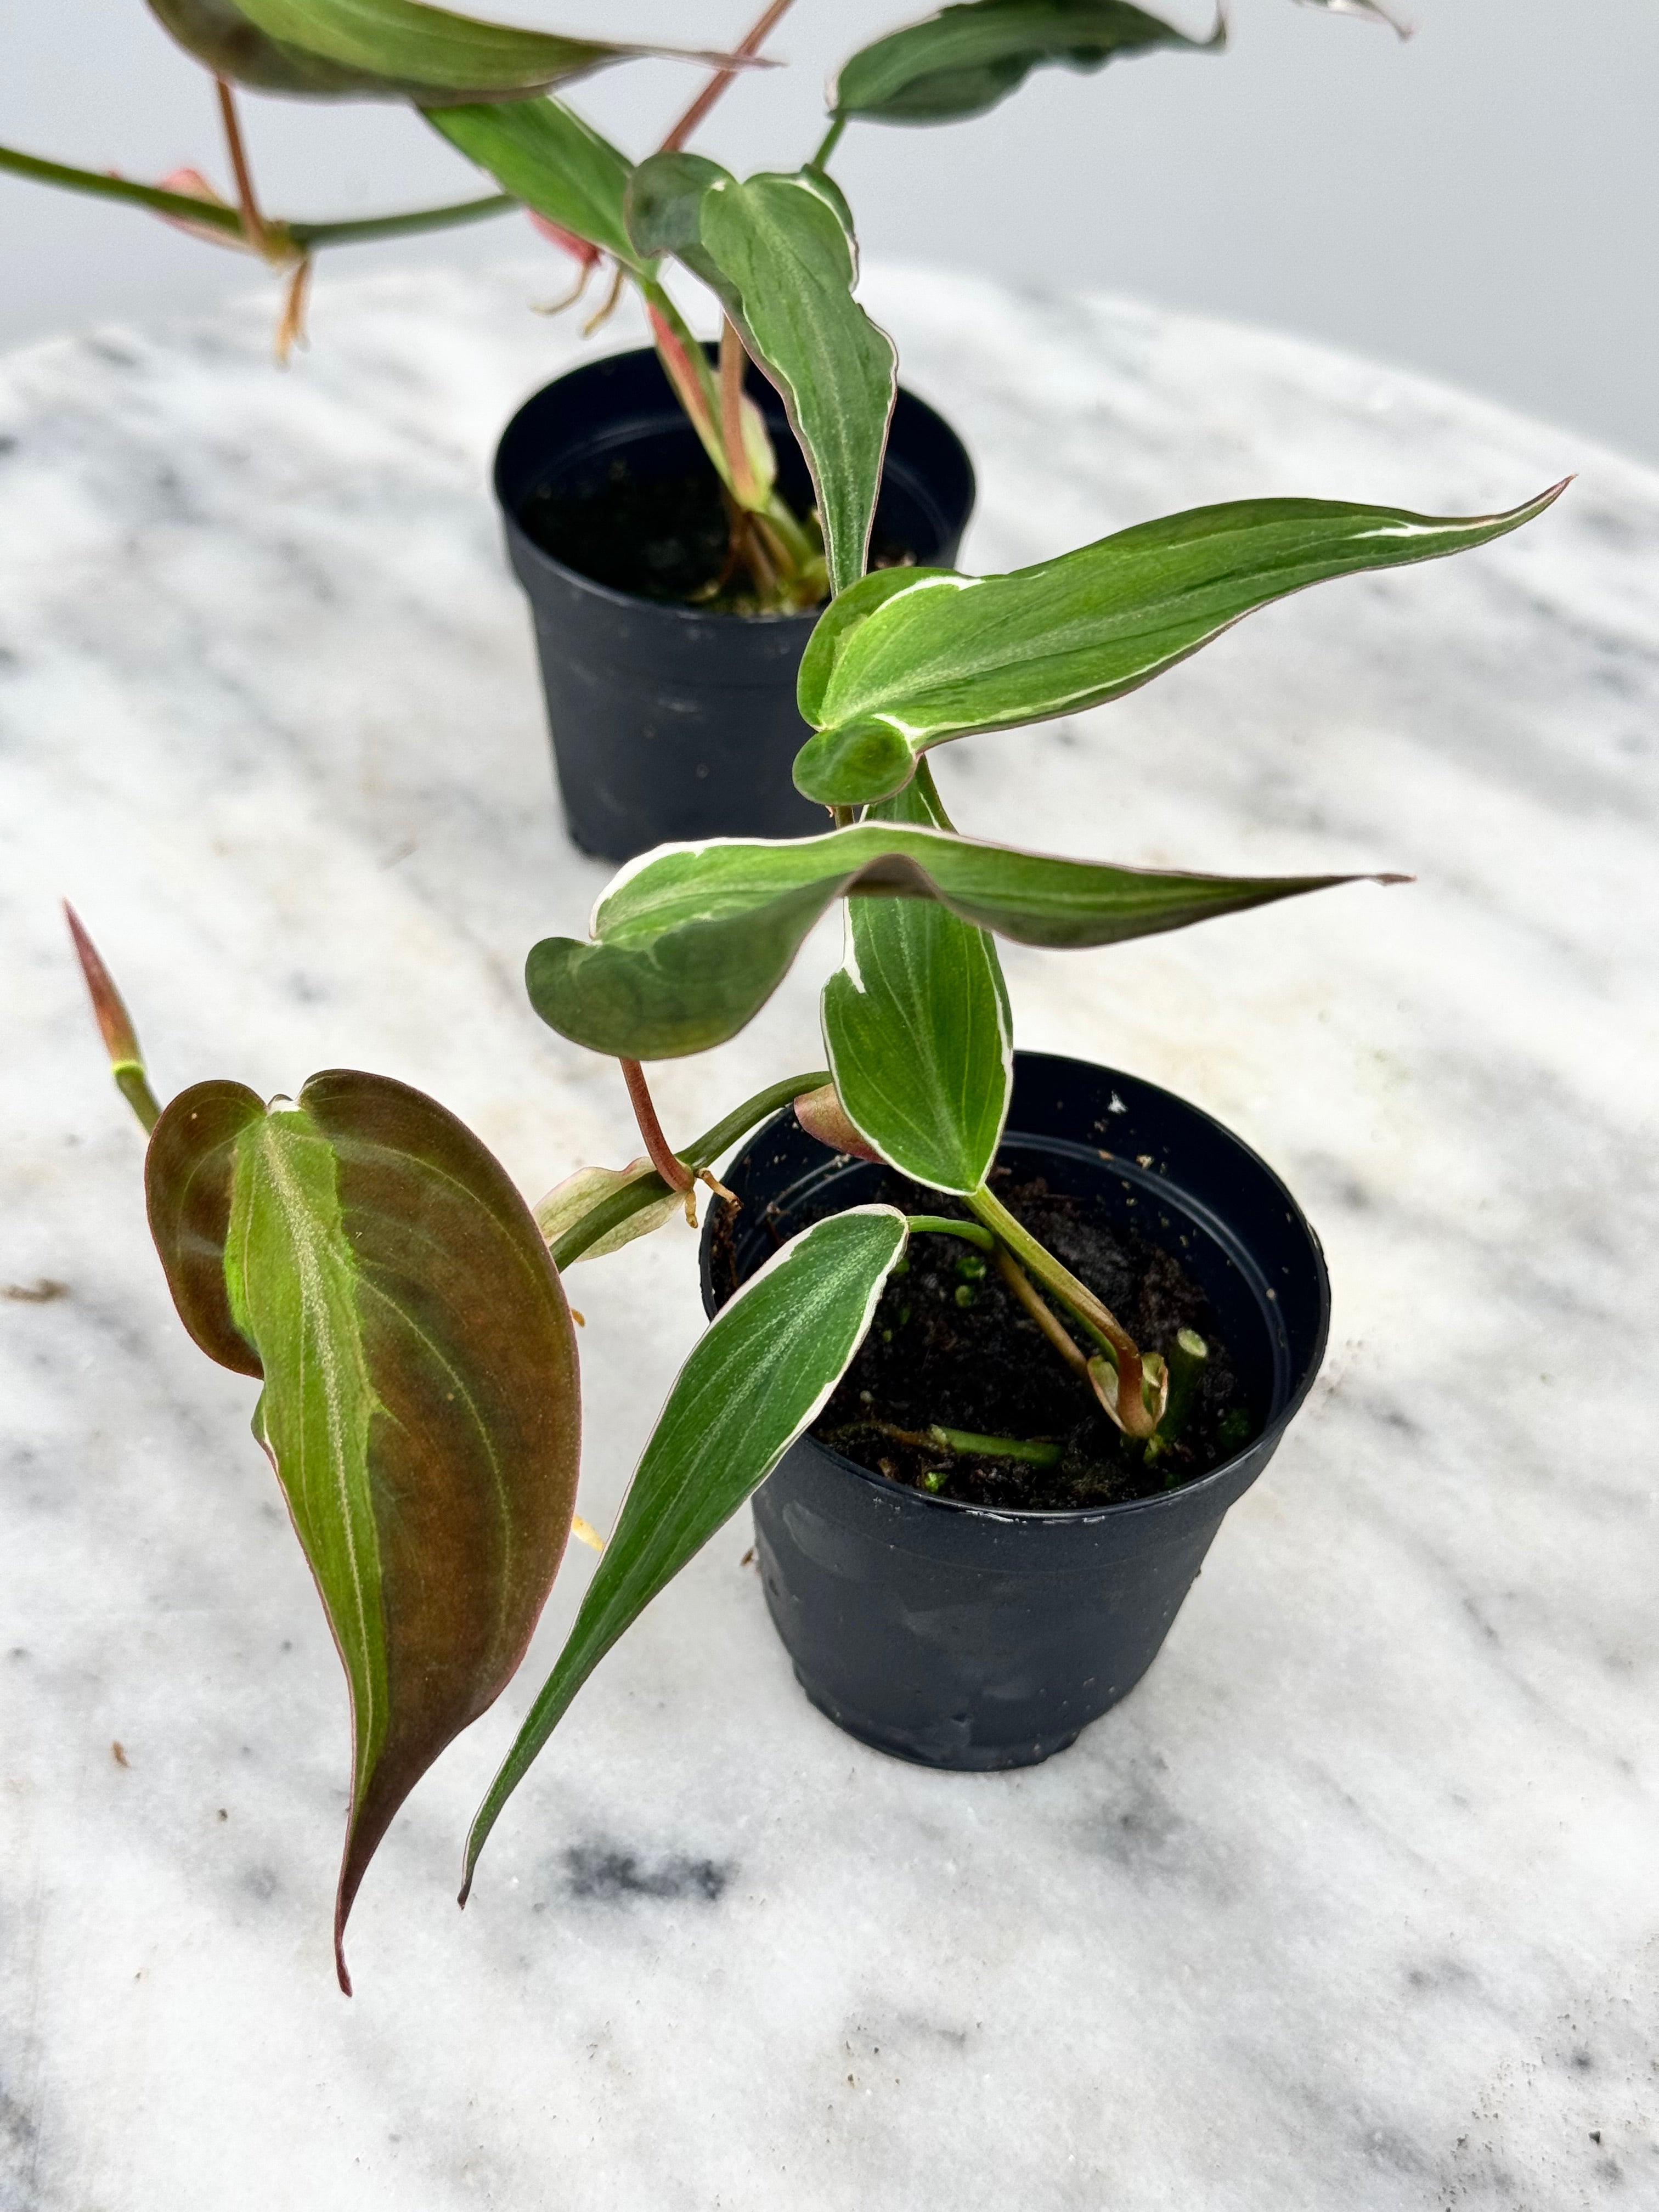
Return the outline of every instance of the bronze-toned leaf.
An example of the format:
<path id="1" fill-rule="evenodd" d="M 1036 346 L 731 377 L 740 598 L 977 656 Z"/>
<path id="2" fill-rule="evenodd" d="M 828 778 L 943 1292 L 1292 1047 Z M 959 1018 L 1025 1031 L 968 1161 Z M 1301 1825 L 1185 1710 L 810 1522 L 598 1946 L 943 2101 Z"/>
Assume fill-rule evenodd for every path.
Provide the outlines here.
<path id="1" fill-rule="evenodd" d="M 152 1227 L 179 1310 L 197 1341 L 221 1363 L 264 1377 L 253 1427 L 275 1466 L 351 1686 L 354 1748 L 352 1799 L 336 1909 L 336 1964 L 346 1990 L 343 1929 L 363 1871 L 398 1805 L 445 1746 L 492 1703 L 521 1658 L 562 1556 L 573 1515 L 580 1436 L 574 1334 L 561 1284 L 532 1216 L 501 1167 L 463 1125 L 428 1097 L 386 1078 L 338 1070 L 313 1078 L 294 1107 L 270 1111 L 239 1085 L 201 1084 L 173 1101 L 156 1127 L 147 1175 Z"/>

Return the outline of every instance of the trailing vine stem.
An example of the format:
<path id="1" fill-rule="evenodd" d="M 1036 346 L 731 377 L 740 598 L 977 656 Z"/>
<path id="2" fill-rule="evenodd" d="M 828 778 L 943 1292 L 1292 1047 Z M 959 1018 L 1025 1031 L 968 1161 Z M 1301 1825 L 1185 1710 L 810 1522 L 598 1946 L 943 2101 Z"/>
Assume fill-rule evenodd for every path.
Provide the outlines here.
<path id="1" fill-rule="evenodd" d="M 94 197 L 119 200 L 162 216 L 222 233 L 227 245 L 251 245 L 239 209 L 188 194 L 59 162 L 0 144 L 0 169 L 40 182 Z M 267 239 L 276 246 L 300 251 L 367 242 L 462 225 L 520 209 L 522 204 L 508 194 L 496 194 L 465 202 L 384 216 L 318 222 L 264 219 Z"/>

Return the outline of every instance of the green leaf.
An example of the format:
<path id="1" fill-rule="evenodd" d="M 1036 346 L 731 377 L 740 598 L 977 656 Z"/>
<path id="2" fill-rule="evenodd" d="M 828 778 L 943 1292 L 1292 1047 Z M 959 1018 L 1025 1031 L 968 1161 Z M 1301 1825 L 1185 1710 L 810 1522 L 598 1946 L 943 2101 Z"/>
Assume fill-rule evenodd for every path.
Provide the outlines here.
<path id="1" fill-rule="evenodd" d="M 523 96 L 624 59 L 664 52 L 714 65 L 723 58 L 717 54 L 549 34 L 481 21 L 407 0 L 147 0 L 151 10 L 179 45 L 217 74 L 251 88 L 304 96 L 409 100 L 425 105 Z"/>
<path id="2" fill-rule="evenodd" d="M 854 1125 L 890 1164 L 931 1187 L 966 1194 L 977 1189 L 988 1172 L 1002 1134 L 1012 1088 L 1013 1032 L 1006 986 L 993 939 L 934 901 L 855 896 L 846 900 L 844 965 L 827 981 L 823 995 L 823 1027 L 836 1095 Z M 925 763 L 907 789 L 874 811 L 880 820 L 948 830 Z"/>
<path id="3" fill-rule="evenodd" d="M 1323 580 L 1441 557 L 1485 544 L 1536 517 L 1565 488 L 1560 484 L 1508 513 L 1470 518 L 1428 518 L 1395 509 L 1304 500 L 1249 501 L 1198 509 L 1129 528 L 1068 555 L 1006 575 L 973 579 L 935 570 L 911 572 L 896 586 L 890 571 L 864 580 L 828 613 L 804 660 L 799 697 L 819 730 L 796 757 L 795 782 L 806 795 L 830 805 L 860 805 L 889 795 L 903 779 L 896 738 L 911 763 L 931 746 L 971 732 L 1010 727 L 1084 709 L 1123 696 L 1184 659 L 1252 611 Z"/>
<path id="4" fill-rule="evenodd" d="M 743 183 L 698 156 L 666 154 L 640 165 L 629 193 L 629 225 L 639 252 L 672 254 L 714 289 L 752 357 L 775 383 L 812 476 L 833 591 L 846 589 L 862 572 L 878 490 L 888 426 L 896 392 L 896 349 L 853 297 L 858 267 L 850 216 L 837 188 L 819 171 L 759 174 Z"/>
<path id="5" fill-rule="evenodd" d="M 460 105 L 431 110 L 427 119 L 447 138 L 526 205 L 562 228 L 637 270 L 649 266 L 635 252 L 623 213 L 632 166 L 622 153 L 559 100 L 546 98 L 499 105 Z"/>
<path id="6" fill-rule="evenodd" d="M 700 233 L 702 198 L 713 184 L 729 179 L 729 173 L 707 157 L 683 151 L 654 154 L 635 167 L 627 189 L 625 220 L 636 252 L 644 259 L 676 257 L 713 289 L 719 289 L 723 281 L 716 265 L 703 249 Z"/>
<path id="7" fill-rule="evenodd" d="M 866 1206 L 822 1219 L 784 1245 L 724 1306 L 682 1369 L 645 1450 L 570 1635 L 475 1820 L 467 1848 L 464 1904 L 480 1850 L 503 1807 L 587 1677 L 639 1614 L 757 1487 L 821 1411 L 864 1339 L 885 1281 L 908 1242 L 905 1217 L 890 1207 Z"/>
<path id="8" fill-rule="evenodd" d="M 210 1357 L 264 1379 L 253 1431 L 272 1460 L 350 1684 L 354 1749 L 351 1803 L 336 1908 L 335 1946 L 343 1988 L 344 1923 L 366 1866 L 401 1802 L 445 1746 L 491 1703 L 518 1665 L 560 1561 L 574 1508 L 580 1413 L 574 1331 L 560 1283 L 533 1220 L 500 1166 L 458 1121 L 423 1095 L 381 1077 L 337 1071 L 312 1078 L 294 1109 L 268 1111 L 252 1091 L 228 1082 L 198 1085 L 173 1101 L 155 1127 L 146 1165 L 150 1224 L 182 1319 Z"/>
<path id="9" fill-rule="evenodd" d="M 376 73 L 349 68 L 265 34 L 230 0 L 146 0 L 152 13 L 177 43 L 194 58 L 227 81 L 250 89 L 313 98 L 404 99 L 416 97 L 418 88 L 410 83 L 392 83 Z"/>
<path id="10" fill-rule="evenodd" d="M 1195 40 L 1123 0 L 975 0 L 975 3 L 953 6 L 885 37 L 854 56 L 842 70 L 832 100 L 835 114 L 892 123 L 943 123 L 982 114 L 1015 90 L 1035 66 L 1056 64 L 1091 72 L 1115 58 L 1164 46 L 1201 50 L 1225 45 L 1224 21 L 1207 40 Z"/>
<path id="11" fill-rule="evenodd" d="M 811 838 L 774 842 L 723 840 L 660 848 L 621 871 L 595 907 L 590 943 L 550 938 L 533 947 L 526 963 L 528 994 L 541 1018 L 574 1042 L 611 1056 L 657 1060 L 702 1051 L 737 1035 L 778 987 L 810 929 L 834 899 L 854 893 L 937 900 L 966 921 L 1024 943 L 1060 948 L 1100 945 L 1167 930 L 1353 878 L 1328 876 L 1246 878 L 1134 870 L 1031 854 L 927 829 L 870 822 Z"/>

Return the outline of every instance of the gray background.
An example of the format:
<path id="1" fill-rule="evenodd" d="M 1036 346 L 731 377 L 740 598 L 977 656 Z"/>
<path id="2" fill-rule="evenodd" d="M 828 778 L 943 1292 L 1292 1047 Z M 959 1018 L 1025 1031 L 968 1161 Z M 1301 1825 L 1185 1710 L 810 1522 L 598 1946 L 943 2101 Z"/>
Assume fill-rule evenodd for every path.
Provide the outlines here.
<path id="1" fill-rule="evenodd" d="M 1153 55 L 1090 78 L 1048 71 L 988 119 L 926 132 L 855 126 L 836 161 L 868 253 L 966 265 L 1025 283 L 1097 285 L 1306 333 L 1444 377 L 1656 460 L 1659 6 L 1655 0 L 1398 0 L 1419 26 L 1413 40 L 1280 0 L 1237 0 L 1233 47 L 1226 56 Z M 210 80 L 174 50 L 137 0 L 0 0 L 0 139 L 30 151 L 150 179 L 187 161 L 225 184 Z M 0 345 L 100 320 L 197 307 L 261 279 L 249 262 L 177 236 L 144 216 L 0 178 Z M 261 191 L 275 212 L 321 216 L 373 210 L 473 191 L 477 175 L 406 111 L 246 101 Z M 926 9 L 902 0 L 799 0 L 771 49 L 793 66 L 737 87 L 697 143 L 737 167 L 795 166 L 816 143 L 823 80 L 854 46 Z M 759 8 L 755 0 L 482 0 L 479 13 L 622 37 L 732 41 Z M 696 84 L 684 67 L 652 63 L 580 87 L 576 104 L 635 153 L 646 149 Z M 525 228 L 514 218 L 486 228 L 335 256 L 333 269 L 524 253 Z M 1168 13 L 1195 28 L 1206 11 L 1172 0 Z"/>

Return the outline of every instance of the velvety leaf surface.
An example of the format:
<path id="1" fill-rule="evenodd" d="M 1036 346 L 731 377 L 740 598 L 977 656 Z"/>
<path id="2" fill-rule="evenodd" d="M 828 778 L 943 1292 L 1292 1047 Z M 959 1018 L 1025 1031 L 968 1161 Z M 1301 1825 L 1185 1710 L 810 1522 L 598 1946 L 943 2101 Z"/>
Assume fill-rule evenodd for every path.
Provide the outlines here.
<path id="1" fill-rule="evenodd" d="M 592 942 L 549 938 L 532 948 L 526 966 L 528 994 L 540 1017 L 571 1040 L 611 1056 L 654 1060 L 701 1051 L 736 1035 L 776 988 L 811 927 L 834 899 L 853 893 L 937 900 L 965 921 L 1023 942 L 1060 948 L 1097 945 L 1160 932 L 1349 879 L 1338 877 L 1234 878 L 1134 870 L 1041 856 L 917 827 L 873 821 L 811 838 L 774 842 L 723 840 L 661 848 L 619 872 L 594 909 Z"/>
<path id="2" fill-rule="evenodd" d="M 152 1133 L 146 1156 L 145 1181 L 149 1226 L 179 1316 L 196 1344 L 220 1365 L 261 1379 L 264 1368 L 232 1313 L 223 1261 L 231 1219 L 237 1148 L 244 1131 L 264 1120 L 265 1103 L 247 1086 L 223 1080 L 199 1083 L 179 1096 L 162 1113 Z"/>
<path id="3" fill-rule="evenodd" d="M 589 1674 L 648 1603 L 754 1492 L 823 1407 L 865 1337 L 884 1285 L 908 1242 L 905 1218 L 891 1207 L 859 1207 L 819 1222 L 789 1242 L 724 1306 L 682 1369 L 645 1450 L 567 1643 L 477 1814 L 469 1839 L 463 1903 L 483 1844 L 503 1807 Z"/>
<path id="4" fill-rule="evenodd" d="M 776 386 L 812 476 L 833 591 L 846 589 L 862 573 L 896 385 L 895 348 L 853 297 L 858 269 L 850 215 L 836 185 L 818 171 L 760 174 L 742 182 L 698 156 L 667 154 L 640 165 L 629 197 L 629 222 L 637 250 L 652 254 L 672 252 L 715 291 L 751 355 Z"/>
<path id="5" fill-rule="evenodd" d="M 441 133 L 525 204 L 556 224 L 635 268 L 645 266 L 629 234 L 623 210 L 632 166 L 618 150 L 561 102 L 548 98 L 491 105 L 455 105 L 432 110 L 428 118 Z"/>
<path id="6" fill-rule="evenodd" d="M 933 900 L 853 896 L 845 905 L 846 951 L 842 966 L 825 983 L 822 1004 L 823 1028 L 836 1096 L 854 1126 L 890 1164 L 923 1183 L 964 1194 L 979 1188 L 996 1155 L 1012 1092 L 1012 1018 L 994 939 Z M 949 830 L 925 763 L 908 787 L 873 811 L 883 821 Z"/>
<path id="7" fill-rule="evenodd" d="M 493 1701 L 520 1659 L 561 1559 L 573 1513 L 580 1438 L 574 1335 L 561 1285 L 533 1219 L 497 1163 L 459 1121 L 428 1097 L 386 1079 L 337 1070 L 312 1079 L 295 1108 L 270 1111 L 240 1085 L 206 1084 L 180 1095 L 158 1122 L 146 1172 L 152 1227 L 181 1316 L 210 1354 L 264 1380 L 253 1426 L 276 1472 L 347 1672 L 354 1723 L 351 1805 L 336 1911 L 336 1957 L 344 1988 L 343 1927 L 363 1871 L 398 1805 L 441 1749 Z"/>
<path id="8" fill-rule="evenodd" d="M 216 72 L 252 88 L 307 96 L 405 99 L 427 103 L 521 96 L 637 55 L 681 51 L 547 33 L 482 21 L 410 0 L 147 0 L 153 11 L 177 41 Z M 721 57 L 697 52 L 686 57 L 713 64 Z"/>
<path id="9" fill-rule="evenodd" d="M 1208 40 L 1196 40 L 1124 0 L 971 0 L 892 33 L 858 52 L 841 71 L 832 102 L 837 114 L 892 123 L 945 123 L 986 112 L 1018 87 L 1035 66 L 1058 64 L 1079 70 L 1095 70 L 1115 57 L 1162 47 L 1212 48 L 1225 43 L 1222 23 Z"/>
<path id="10" fill-rule="evenodd" d="M 1125 695 L 1188 657 L 1250 611 L 1323 580 L 1431 560 L 1484 544 L 1534 519 L 1559 494 L 1560 485 L 1510 512 L 1473 518 L 1431 518 L 1392 509 L 1306 500 L 1253 501 L 1198 509 L 1129 528 L 1061 557 L 1007 574 L 975 579 L 925 570 L 895 586 L 890 571 L 862 580 L 824 619 L 804 657 L 799 696 L 821 728 L 798 756 L 794 780 L 805 794 L 828 804 L 862 804 L 889 795 L 902 778 L 902 750 L 912 761 L 929 746 L 970 732 L 1008 727 L 1083 709 Z"/>
<path id="11" fill-rule="evenodd" d="M 635 167 L 627 189 L 625 218 L 635 250 L 642 259 L 674 256 L 716 291 L 724 281 L 718 268 L 703 248 L 701 234 L 702 204 L 709 186 L 729 179 L 729 173 L 707 157 L 681 150 L 653 155 Z"/>
<path id="12" fill-rule="evenodd" d="M 255 90 L 313 98 L 410 99 L 418 97 L 422 88 L 412 82 L 392 81 L 375 72 L 350 68 L 270 36 L 256 27 L 232 0 L 146 0 L 152 13 L 179 45 L 205 66 L 230 82 Z"/>

